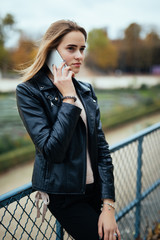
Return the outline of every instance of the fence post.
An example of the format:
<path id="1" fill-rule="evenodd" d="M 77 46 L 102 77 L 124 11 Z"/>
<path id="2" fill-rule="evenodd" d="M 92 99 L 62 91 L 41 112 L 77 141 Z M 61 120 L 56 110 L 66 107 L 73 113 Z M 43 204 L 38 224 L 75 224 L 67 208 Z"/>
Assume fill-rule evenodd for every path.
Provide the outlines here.
<path id="1" fill-rule="evenodd" d="M 56 235 L 56 240 L 63 240 L 63 229 L 61 225 L 58 221 L 57 219 L 56 221 L 56 231 L 57 237 Z"/>
<path id="2" fill-rule="evenodd" d="M 144 137 L 139 138 L 138 143 L 138 149 L 137 166 L 137 176 L 136 193 L 136 200 L 137 200 L 135 216 L 135 240 L 140 234 L 140 219 L 141 215 L 140 217 L 141 211 L 141 189 L 142 181 L 141 183 L 142 177 L 142 150 L 143 152 L 142 148 L 143 138 Z"/>

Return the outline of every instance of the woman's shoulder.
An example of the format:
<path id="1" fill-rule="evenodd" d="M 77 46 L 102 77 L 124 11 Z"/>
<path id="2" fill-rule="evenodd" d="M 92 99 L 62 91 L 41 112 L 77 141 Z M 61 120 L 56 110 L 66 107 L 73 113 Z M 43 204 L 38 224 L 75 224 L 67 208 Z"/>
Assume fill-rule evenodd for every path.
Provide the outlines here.
<path id="1" fill-rule="evenodd" d="M 40 70 L 39 72 L 32 77 L 32 78 L 22 82 L 17 85 L 16 90 L 24 89 L 32 91 L 37 90 L 39 90 L 39 86 L 38 88 L 39 84 L 38 83 L 42 81 L 44 77 L 43 75 L 42 77 L 42 73 Z"/>
<path id="2" fill-rule="evenodd" d="M 35 83 L 33 78 L 26 81 L 22 82 L 21 82 L 17 85 L 16 90 L 16 91 L 29 90 L 30 90 L 35 87 Z"/>
<path id="3" fill-rule="evenodd" d="M 19 94 L 34 96 L 37 98 L 40 94 L 40 88 L 38 84 L 38 82 L 42 76 L 39 73 L 37 74 L 30 79 L 26 81 L 24 81 L 18 84 L 16 88 L 16 92 L 17 96 Z"/>

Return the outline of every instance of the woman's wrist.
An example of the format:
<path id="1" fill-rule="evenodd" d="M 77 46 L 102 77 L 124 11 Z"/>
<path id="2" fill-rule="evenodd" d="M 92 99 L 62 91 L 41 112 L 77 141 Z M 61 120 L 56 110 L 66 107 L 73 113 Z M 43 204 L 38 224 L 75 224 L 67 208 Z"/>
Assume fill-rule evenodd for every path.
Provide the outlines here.
<path id="1" fill-rule="evenodd" d="M 111 199 L 103 199 L 103 209 L 111 211 L 111 210 L 114 211 L 115 211 L 115 204 L 113 200 Z"/>
<path id="2" fill-rule="evenodd" d="M 75 103 L 73 99 L 65 99 L 62 101 L 66 103 L 73 104 L 74 106 L 74 102 Z"/>
<path id="3" fill-rule="evenodd" d="M 103 204 L 102 212 L 113 215 L 115 215 L 115 209 L 108 207 L 110 206 L 104 205 Z"/>
<path id="4" fill-rule="evenodd" d="M 68 100 L 73 100 L 75 103 L 77 99 L 77 97 L 73 95 L 66 95 L 62 97 L 62 101 L 66 100 L 70 99 Z"/>

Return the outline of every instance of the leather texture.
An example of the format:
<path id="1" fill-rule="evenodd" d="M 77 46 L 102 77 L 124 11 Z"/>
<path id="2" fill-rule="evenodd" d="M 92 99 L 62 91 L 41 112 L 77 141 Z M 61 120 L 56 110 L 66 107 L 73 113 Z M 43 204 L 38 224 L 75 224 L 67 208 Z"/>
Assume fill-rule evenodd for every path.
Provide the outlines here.
<path id="1" fill-rule="evenodd" d="M 53 194 L 84 194 L 86 185 L 86 149 L 87 141 L 85 125 L 80 116 L 81 110 L 79 107 L 68 103 L 62 102 L 62 95 L 42 69 L 31 79 L 18 85 L 16 89 L 17 107 L 22 120 L 35 146 L 36 150 L 32 180 L 32 185 L 34 189 Z M 103 133 L 100 118 L 100 113 L 95 94 L 93 89 L 90 84 L 78 81 L 73 78 L 73 82 L 77 93 L 84 106 L 86 112 L 88 128 L 88 145 L 92 168 L 94 176 L 94 182 L 99 187 L 101 194 L 101 198 L 109 198 L 115 200 L 114 185 L 113 166 L 108 144 Z"/>

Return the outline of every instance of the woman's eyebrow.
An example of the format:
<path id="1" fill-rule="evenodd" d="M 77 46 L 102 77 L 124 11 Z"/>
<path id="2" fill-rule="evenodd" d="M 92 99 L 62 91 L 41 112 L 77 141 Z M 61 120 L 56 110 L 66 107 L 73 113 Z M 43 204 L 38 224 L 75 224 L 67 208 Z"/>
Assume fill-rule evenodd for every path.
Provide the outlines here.
<path id="1" fill-rule="evenodd" d="M 77 47 L 77 45 L 73 44 L 68 44 L 67 47 Z M 87 48 L 85 47 L 87 46 L 83 45 L 80 47 Z"/>

